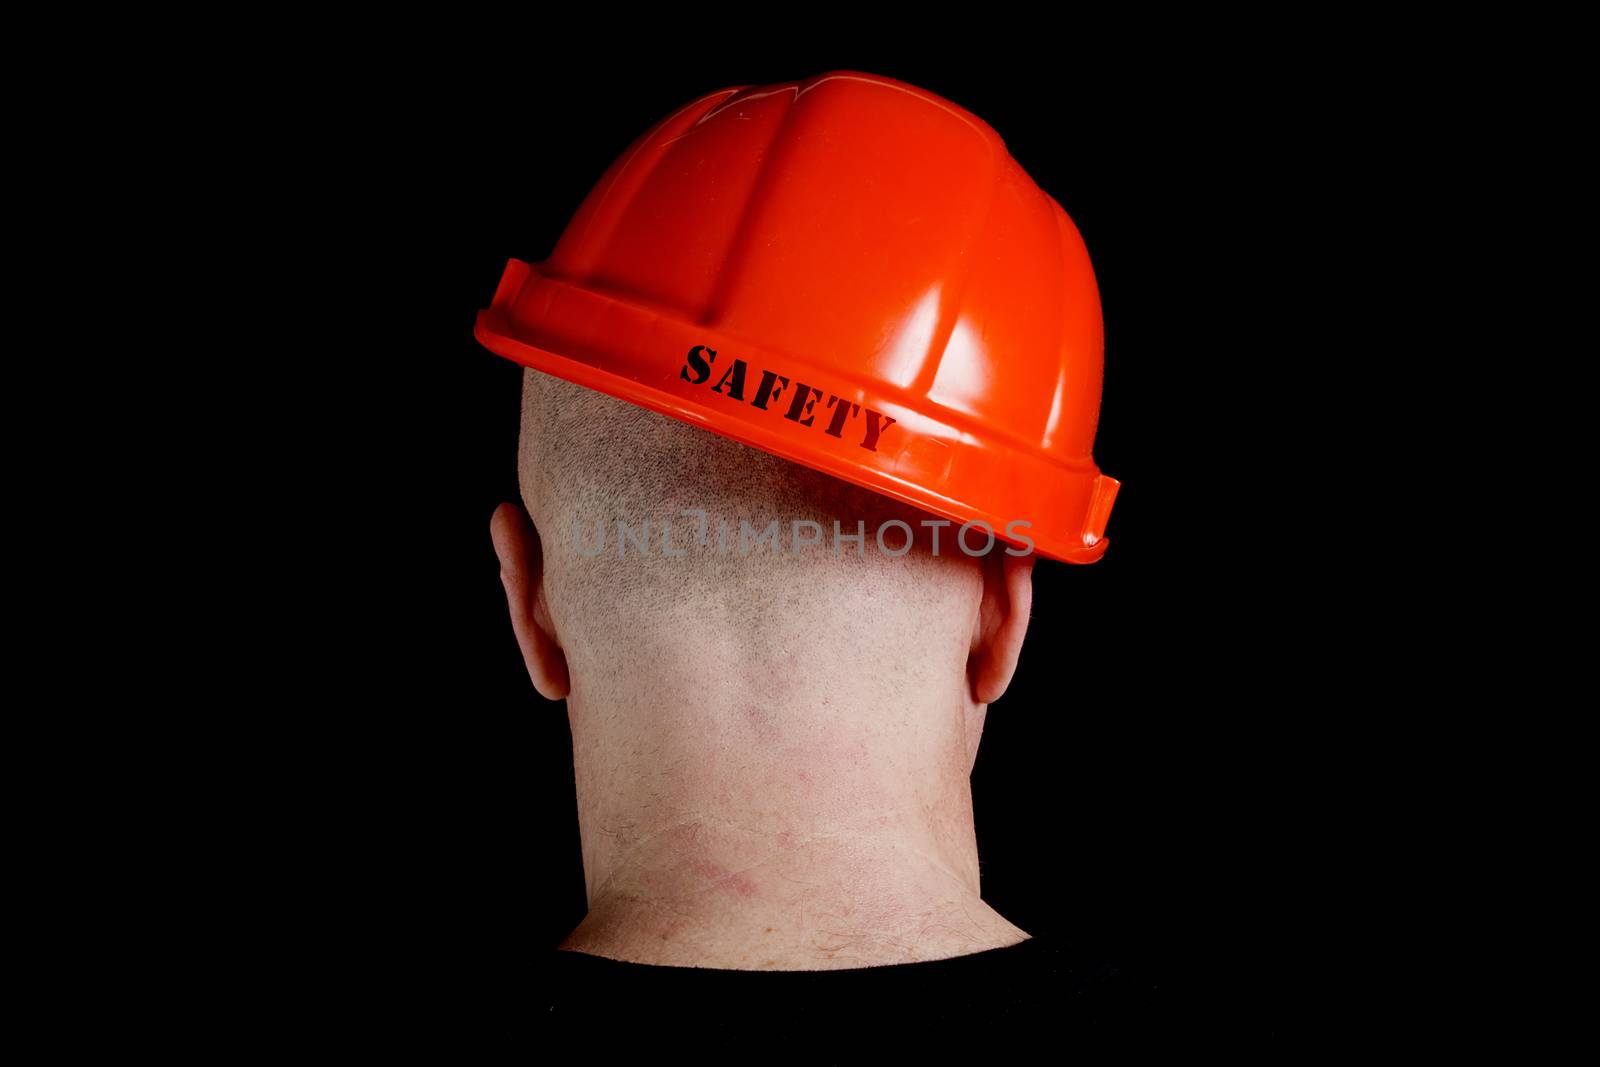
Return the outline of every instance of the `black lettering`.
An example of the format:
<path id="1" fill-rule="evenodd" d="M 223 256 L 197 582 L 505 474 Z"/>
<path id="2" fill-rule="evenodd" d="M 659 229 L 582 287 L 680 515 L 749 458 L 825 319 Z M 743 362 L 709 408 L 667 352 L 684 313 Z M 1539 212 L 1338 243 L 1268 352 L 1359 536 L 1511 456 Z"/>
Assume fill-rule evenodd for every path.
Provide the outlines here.
<path id="1" fill-rule="evenodd" d="M 838 438 L 842 437 L 842 429 L 847 418 L 855 416 L 860 411 L 859 406 L 848 402 L 834 395 L 830 395 L 827 403 L 828 407 L 835 409 L 833 416 L 825 432 L 830 435 Z"/>
<path id="2" fill-rule="evenodd" d="M 797 390 L 784 417 L 803 426 L 811 426 L 814 417 L 810 412 L 816 401 L 823 395 L 820 389 L 796 382 Z"/>
<path id="3" fill-rule="evenodd" d="M 689 367 L 680 368 L 680 378 L 685 381 L 696 385 L 705 383 L 709 377 L 711 372 L 709 362 L 700 356 L 701 351 L 708 353 L 710 361 L 714 361 L 717 353 L 703 345 L 697 345 L 690 349 L 686 358 L 689 366 L 695 368 L 696 376 L 691 378 L 689 374 Z"/>
<path id="4" fill-rule="evenodd" d="M 764 370 L 761 379 L 756 396 L 752 401 L 752 405 L 763 410 L 767 410 L 768 399 L 776 399 L 790 382 L 787 378 L 775 374 L 769 370 Z M 774 381 L 783 382 L 774 389 Z"/>
<path id="5" fill-rule="evenodd" d="M 883 430 L 894 424 L 897 420 L 870 409 L 866 409 L 867 429 L 861 447 L 873 451 L 877 450 L 877 443 Z"/>
<path id="6" fill-rule="evenodd" d="M 729 389 L 724 395 L 741 402 L 745 399 L 743 394 L 747 364 L 741 359 L 736 359 L 734 363 L 711 390 L 722 394 L 724 384 L 729 385 Z"/>

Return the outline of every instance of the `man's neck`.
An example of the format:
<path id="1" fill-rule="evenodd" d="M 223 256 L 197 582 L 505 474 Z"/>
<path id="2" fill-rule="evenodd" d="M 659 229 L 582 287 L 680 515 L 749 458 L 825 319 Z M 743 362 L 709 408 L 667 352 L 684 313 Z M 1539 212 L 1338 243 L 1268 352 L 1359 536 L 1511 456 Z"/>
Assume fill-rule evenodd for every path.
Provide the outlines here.
<path id="1" fill-rule="evenodd" d="M 871 746 L 862 746 L 861 760 L 771 761 L 752 774 L 747 760 L 715 760 L 728 774 L 689 782 L 656 767 L 578 769 L 579 806 L 590 901 L 589 914 L 559 947 L 637 963 L 759 970 L 839 969 L 940 959 L 1016 944 L 1029 936 L 981 900 L 970 791 L 960 754 L 931 763 L 923 773 L 872 766 Z M 638 783 L 619 794 L 618 782 Z"/>

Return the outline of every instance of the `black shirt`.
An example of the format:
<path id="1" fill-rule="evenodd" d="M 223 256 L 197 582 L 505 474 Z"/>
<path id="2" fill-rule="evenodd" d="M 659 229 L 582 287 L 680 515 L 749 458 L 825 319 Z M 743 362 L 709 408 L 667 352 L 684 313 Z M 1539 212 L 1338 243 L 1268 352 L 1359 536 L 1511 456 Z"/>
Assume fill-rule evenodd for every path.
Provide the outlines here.
<path id="1" fill-rule="evenodd" d="M 1060 941 L 1036 936 L 1014 945 L 940 960 L 821 971 L 759 971 L 638 964 L 563 949 L 548 952 L 538 1005 L 550 1025 L 609 1044 L 650 1045 L 666 1033 L 692 1033 L 697 1041 L 726 1050 L 754 1038 L 772 1042 L 799 1058 L 830 1057 L 840 1041 L 865 1037 L 905 1052 L 921 1047 L 939 1051 L 988 1047 L 991 1041 L 1074 1032 L 1135 1041 L 1170 1032 L 1176 1023 L 1163 1008 L 1164 986 L 1151 975 Z"/>

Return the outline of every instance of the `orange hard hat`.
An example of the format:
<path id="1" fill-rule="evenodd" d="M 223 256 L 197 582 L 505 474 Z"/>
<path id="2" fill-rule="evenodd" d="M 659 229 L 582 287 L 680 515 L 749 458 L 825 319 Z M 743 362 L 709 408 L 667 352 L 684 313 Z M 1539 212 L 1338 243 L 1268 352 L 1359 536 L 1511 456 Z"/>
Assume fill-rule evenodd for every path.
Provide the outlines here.
<path id="1" fill-rule="evenodd" d="M 635 140 L 601 177 L 543 263 L 509 260 L 490 306 L 479 311 L 473 333 L 489 350 L 531 367 L 672 416 L 960 523 L 982 524 L 1003 541 L 1033 541 L 1039 554 L 1071 562 L 1094 562 L 1108 547 L 1103 531 L 1120 482 L 1100 472 L 1092 457 L 1102 384 L 1103 326 L 1097 283 L 1083 240 L 1066 212 L 1026 174 L 988 123 L 944 98 L 892 78 L 843 69 L 780 84 L 726 87 L 685 104 Z"/>

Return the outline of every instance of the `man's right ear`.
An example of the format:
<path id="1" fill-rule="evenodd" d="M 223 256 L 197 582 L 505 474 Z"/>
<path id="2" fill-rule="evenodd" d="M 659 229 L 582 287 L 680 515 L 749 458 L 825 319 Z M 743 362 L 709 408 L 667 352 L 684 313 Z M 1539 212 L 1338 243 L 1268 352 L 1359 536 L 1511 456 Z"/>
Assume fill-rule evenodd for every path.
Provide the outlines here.
<path id="1" fill-rule="evenodd" d="M 541 695 L 550 700 L 565 700 L 570 690 L 570 680 L 565 655 L 558 642 L 543 594 L 542 546 L 537 532 L 526 510 L 518 504 L 502 503 L 491 516 L 490 531 L 497 556 L 514 632 L 534 686 Z"/>

